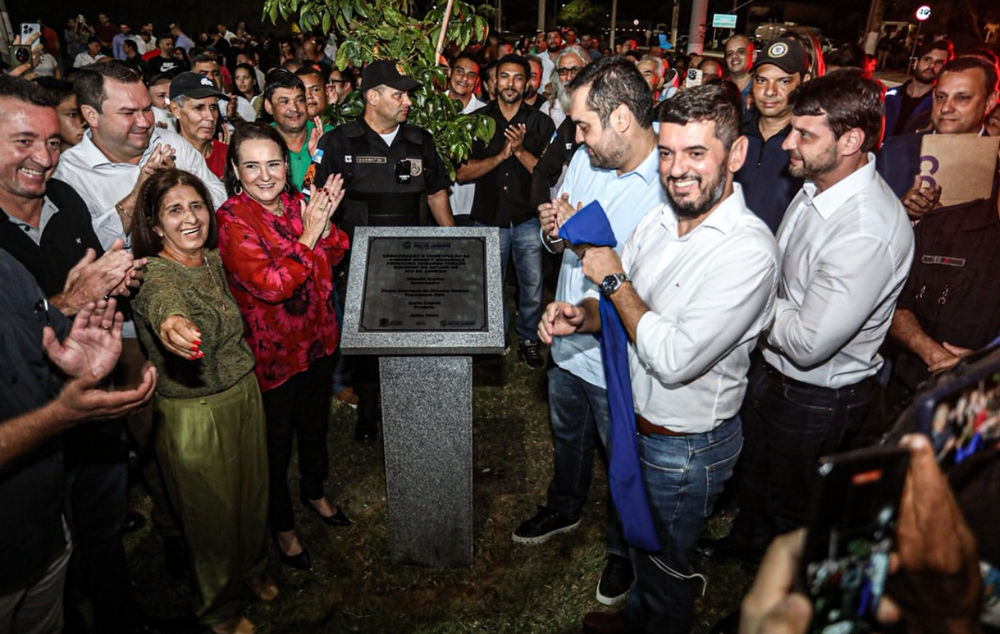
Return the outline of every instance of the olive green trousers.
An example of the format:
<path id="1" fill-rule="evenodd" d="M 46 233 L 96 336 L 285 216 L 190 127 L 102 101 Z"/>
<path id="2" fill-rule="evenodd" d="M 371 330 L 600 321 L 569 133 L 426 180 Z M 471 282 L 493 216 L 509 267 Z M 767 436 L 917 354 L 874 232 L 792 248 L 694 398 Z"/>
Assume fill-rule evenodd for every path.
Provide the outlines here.
<path id="1" fill-rule="evenodd" d="M 180 518 L 191 555 L 191 569 L 195 585 L 194 611 L 202 624 L 215 625 L 240 614 L 245 580 L 262 575 L 266 569 L 268 475 L 264 417 L 259 388 L 254 374 L 250 373 L 229 389 L 211 396 L 192 398 L 168 398 L 157 394 L 154 403 L 156 448 L 168 494 Z"/>

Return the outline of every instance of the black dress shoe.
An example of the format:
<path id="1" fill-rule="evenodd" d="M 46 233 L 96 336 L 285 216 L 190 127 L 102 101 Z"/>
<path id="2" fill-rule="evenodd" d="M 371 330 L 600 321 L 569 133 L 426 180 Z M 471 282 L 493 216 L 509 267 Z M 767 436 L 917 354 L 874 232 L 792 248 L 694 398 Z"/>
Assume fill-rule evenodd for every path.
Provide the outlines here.
<path id="1" fill-rule="evenodd" d="M 120 533 L 123 535 L 131 533 L 139 530 L 145 526 L 146 520 L 145 516 L 136 512 L 130 511 L 126 513 L 121 526 Z"/>
<path id="2" fill-rule="evenodd" d="M 352 520 L 345 515 L 340 507 L 336 507 L 336 513 L 331 516 L 322 515 L 319 510 L 315 507 L 307 496 L 303 494 L 300 498 L 304 506 L 310 511 L 316 514 L 326 525 L 339 527 L 346 526 L 353 524 Z"/>
<path id="3" fill-rule="evenodd" d="M 294 555 L 289 555 L 283 552 L 276 534 L 272 534 L 272 539 L 277 550 L 281 562 L 285 565 L 295 569 L 307 571 L 311 569 L 311 561 L 308 552 L 304 547 L 301 553 Z"/>

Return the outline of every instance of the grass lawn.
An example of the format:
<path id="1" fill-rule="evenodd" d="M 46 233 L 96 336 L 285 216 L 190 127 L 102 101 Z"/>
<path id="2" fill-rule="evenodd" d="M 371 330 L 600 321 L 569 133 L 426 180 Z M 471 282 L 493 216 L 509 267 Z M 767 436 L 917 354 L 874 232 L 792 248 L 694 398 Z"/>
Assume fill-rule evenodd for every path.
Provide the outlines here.
<path id="1" fill-rule="evenodd" d="M 476 359 L 474 366 L 474 490 L 475 560 L 470 569 L 429 569 L 392 565 L 389 560 L 385 480 L 381 440 L 371 447 L 353 442 L 354 410 L 335 401 L 328 440 L 332 467 L 326 491 L 333 502 L 343 506 L 356 523 L 348 528 L 328 528 L 296 502 L 298 530 L 312 557 L 313 571 L 302 572 L 281 566 L 271 545 L 269 569 L 282 591 L 273 604 L 253 603 L 247 613 L 262 634 L 321 632 L 547 634 L 579 632 L 584 613 L 605 608 L 593 596 L 604 563 L 603 532 L 607 486 L 602 463 L 596 460 L 594 482 L 580 528 L 537 546 L 515 545 L 509 533 L 542 503 L 551 472 L 551 444 L 544 370 L 533 371 L 518 362 L 515 350 L 505 357 Z M 126 538 L 132 573 L 141 600 L 150 616 L 167 617 L 189 614 L 190 595 L 186 582 L 174 580 L 164 571 L 161 538 L 148 526 Z M 714 622 L 736 607 L 750 580 L 738 564 L 698 561 L 698 570 L 709 579 L 704 596 L 698 601 L 696 632 L 707 632 Z M 132 487 L 132 508 L 148 513 L 149 502 L 141 488 Z M 723 514 L 710 522 L 708 532 L 725 533 L 729 519 Z M 297 483 L 291 488 L 297 501 Z"/>

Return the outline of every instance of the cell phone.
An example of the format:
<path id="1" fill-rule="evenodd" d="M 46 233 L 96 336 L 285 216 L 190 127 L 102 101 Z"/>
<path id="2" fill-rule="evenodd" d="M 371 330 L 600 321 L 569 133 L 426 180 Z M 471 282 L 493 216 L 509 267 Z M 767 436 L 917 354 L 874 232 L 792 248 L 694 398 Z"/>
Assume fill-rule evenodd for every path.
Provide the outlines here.
<path id="1" fill-rule="evenodd" d="M 31 36 L 41 31 L 41 27 L 39 23 L 20 23 L 20 41 L 23 43 Z"/>
<path id="2" fill-rule="evenodd" d="M 810 598 L 813 605 L 813 618 L 808 631 L 812 634 L 831 634 L 836 632 L 865 633 L 874 631 L 876 610 L 885 588 L 890 552 L 894 549 L 900 502 L 909 462 L 909 451 L 900 447 L 875 447 L 820 458 L 815 474 L 815 494 L 797 581 L 797 589 Z"/>
<path id="3" fill-rule="evenodd" d="M 699 69 L 688 69 L 686 75 L 684 86 L 686 88 L 696 87 L 702 85 L 703 71 Z"/>
<path id="4" fill-rule="evenodd" d="M 28 63 L 32 69 L 34 67 L 34 60 L 30 46 L 16 45 L 11 45 L 9 48 L 9 53 L 10 67 L 13 69 Z"/>

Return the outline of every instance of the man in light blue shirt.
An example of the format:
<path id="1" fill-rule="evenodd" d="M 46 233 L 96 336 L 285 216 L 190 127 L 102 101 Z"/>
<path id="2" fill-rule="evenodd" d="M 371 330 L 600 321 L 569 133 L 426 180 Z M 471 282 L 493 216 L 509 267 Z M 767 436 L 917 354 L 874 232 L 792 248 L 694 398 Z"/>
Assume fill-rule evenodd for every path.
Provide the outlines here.
<path id="1" fill-rule="evenodd" d="M 570 85 L 572 97 L 569 115 L 577 125 L 577 141 L 583 143 L 571 161 L 557 199 L 539 207 L 543 243 L 550 252 L 563 254 L 555 300 L 577 304 L 594 285 L 584 277 L 578 256 L 564 246 L 558 236 L 558 226 L 581 207 L 597 200 L 605 210 L 620 248 L 647 211 L 665 202 L 665 193 L 659 182 L 657 141 L 652 122 L 652 96 L 648 86 L 634 65 L 609 56 L 585 67 Z M 554 439 L 554 475 L 548 489 L 547 504 L 512 533 L 513 541 L 524 544 L 539 544 L 560 533 L 577 528 L 591 478 L 595 431 L 607 446 L 609 416 L 604 374 L 598 342 L 591 334 L 557 337 L 550 352 L 555 365 L 548 371 L 550 412 Z M 597 588 L 597 599 L 607 605 L 615 605 L 625 597 L 634 576 L 615 513 L 608 527 L 608 562 Z"/>

